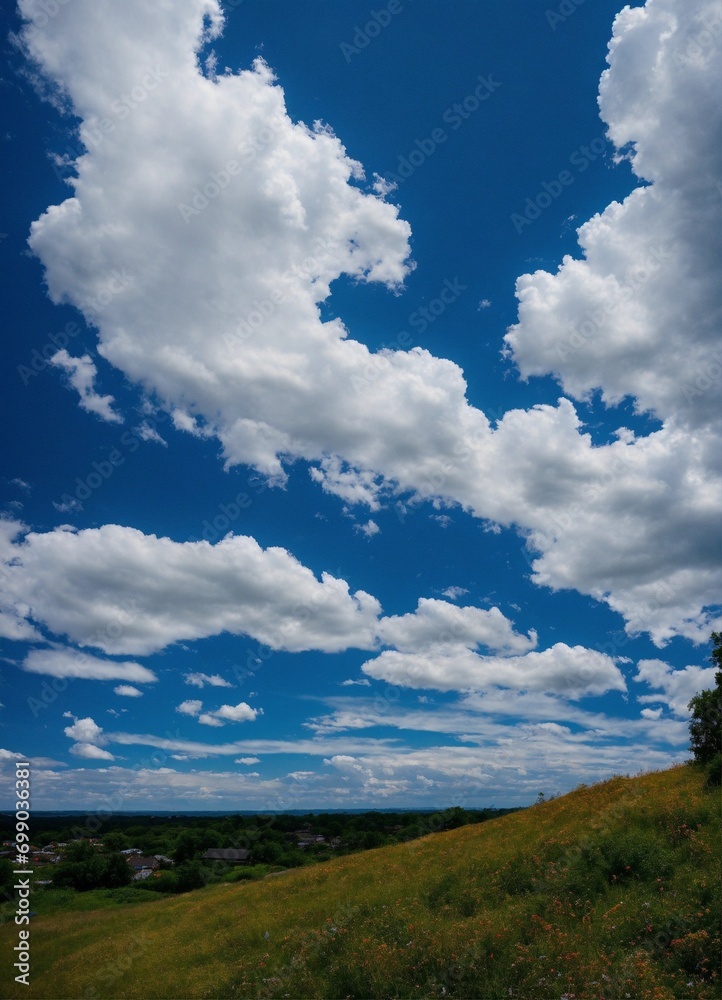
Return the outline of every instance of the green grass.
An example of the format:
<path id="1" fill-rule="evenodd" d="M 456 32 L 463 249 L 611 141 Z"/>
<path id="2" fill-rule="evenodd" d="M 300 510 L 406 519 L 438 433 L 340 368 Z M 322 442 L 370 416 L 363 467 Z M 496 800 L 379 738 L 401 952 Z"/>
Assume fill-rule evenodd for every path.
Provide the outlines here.
<path id="1" fill-rule="evenodd" d="M 125 888 L 113 889 L 99 889 L 81 892 L 68 888 L 51 888 L 37 889 L 32 896 L 32 910 L 40 916 L 58 913 L 78 912 L 123 906 L 133 903 L 140 904 L 168 898 L 167 894 L 154 892 L 131 886 Z"/>
<path id="2" fill-rule="evenodd" d="M 10 923 L 0 928 L 0 947 L 4 956 L 0 995 L 8 997 L 73 998 L 355 998 L 459 997 L 490 1000 L 512 997 L 632 1000 L 716 1000 L 720 993 L 720 791 L 704 789 L 704 774 L 689 765 L 633 779 L 618 778 L 496 820 L 283 873 L 280 877 L 211 887 L 153 903 L 38 916 L 31 924 L 31 987 L 13 983 L 8 960 L 18 932 Z"/>

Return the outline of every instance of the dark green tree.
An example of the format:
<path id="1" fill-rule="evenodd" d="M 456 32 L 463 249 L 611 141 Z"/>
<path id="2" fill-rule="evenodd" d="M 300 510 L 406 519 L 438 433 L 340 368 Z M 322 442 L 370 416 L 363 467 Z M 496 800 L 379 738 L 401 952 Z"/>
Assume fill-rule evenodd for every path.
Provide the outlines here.
<path id="1" fill-rule="evenodd" d="M 102 836 L 102 842 L 105 848 L 109 851 L 120 851 L 134 846 L 129 843 L 126 835 L 121 831 L 112 831 Z"/>
<path id="2" fill-rule="evenodd" d="M 186 861 L 178 865 L 175 870 L 175 883 L 176 891 L 181 892 L 185 892 L 200 888 L 206 884 L 201 863 L 197 861 Z"/>
<path id="3" fill-rule="evenodd" d="M 183 830 L 179 836 L 173 854 L 173 858 L 178 864 L 198 858 L 208 847 L 217 846 L 215 843 L 209 843 L 209 837 L 205 832 L 198 830 Z"/>
<path id="4" fill-rule="evenodd" d="M 113 853 L 105 859 L 105 869 L 101 877 L 103 886 L 109 888 L 118 888 L 128 885 L 131 881 L 132 875 L 131 870 L 125 858 L 121 855 L 117 853 Z"/>
<path id="5" fill-rule="evenodd" d="M 691 749 L 696 761 L 702 764 L 708 764 L 722 752 L 722 632 L 713 632 L 711 637 L 713 649 L 710 659 L 717 668 L 715 675 L 715 688 L 701 692 L 691 699 L 688 706 L 692 713 L 690 724 L 690 737 Z"/>

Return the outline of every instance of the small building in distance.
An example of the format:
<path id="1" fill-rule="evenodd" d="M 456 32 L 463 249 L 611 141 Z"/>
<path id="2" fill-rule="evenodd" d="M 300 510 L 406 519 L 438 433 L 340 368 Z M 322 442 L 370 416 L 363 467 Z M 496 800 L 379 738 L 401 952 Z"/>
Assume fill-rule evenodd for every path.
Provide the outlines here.
<path id="1" fill-rule="evenodd" d="M 221 848 L 211 848 L 206 851 L 203 856 L 203 860 L 212 861 L 223 861 L 228 863 L 239 864 L 249 863 L 250 853 L 247 849 Z"/>
<path id="2" fill-rule="evenodd" d="M 135 871 L 147 870 L 152 871 L 159 867 L 159 862 L 153 857 L 145 857 L 141 855 L 131 855 L 126 858 L 127 864 Z"/>

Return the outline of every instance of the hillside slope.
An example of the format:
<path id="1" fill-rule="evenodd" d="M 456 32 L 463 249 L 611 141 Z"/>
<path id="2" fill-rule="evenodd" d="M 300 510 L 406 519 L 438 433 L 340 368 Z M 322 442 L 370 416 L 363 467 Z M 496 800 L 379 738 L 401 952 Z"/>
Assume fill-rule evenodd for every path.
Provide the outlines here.
<path id="1" fill-rule="evenodd" d="M 31 987 L 14 983 L 10 957 L 18 929 L 9 923 L 0 928 L 3 997 L 193 998 L 197 997 L 384 998 L 419 997 L 631 999 L 718 998 L 720 941 L 720 792 L 704 790 L 700 773 L 687 766 L 630 779 L 617 778 L 498 820 L 360 854 L 253 883 L 216 886 L 152 904 L 40 917 L 31 922 Z"/>

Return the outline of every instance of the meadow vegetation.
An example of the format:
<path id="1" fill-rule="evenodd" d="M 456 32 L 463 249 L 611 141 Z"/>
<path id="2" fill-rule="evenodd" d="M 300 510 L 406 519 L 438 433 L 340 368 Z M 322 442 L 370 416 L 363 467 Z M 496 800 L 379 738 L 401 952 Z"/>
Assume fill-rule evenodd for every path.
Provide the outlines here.
<path id="1" fill-rule="evenodd" d="M 211 886 L 180 896 L 156 897 L 151 905 L 99 906 L 89 911 L 39 914 L 32 922 L 32 975 L 29 989 L 13 982 L 6 962 L 0 994 L 7 997 L 188 998 L 389 998 L 438 997 L 603 1000 L 711 1000 L 720 996 L 720 789 L 707 784 L 702 765 L 691 764 L 634 778 L 619 777 L 503 817 L 256 880 Z M 17 937 L 13 924 L 0 927 L 0 948 L 8 956 Z"/>

